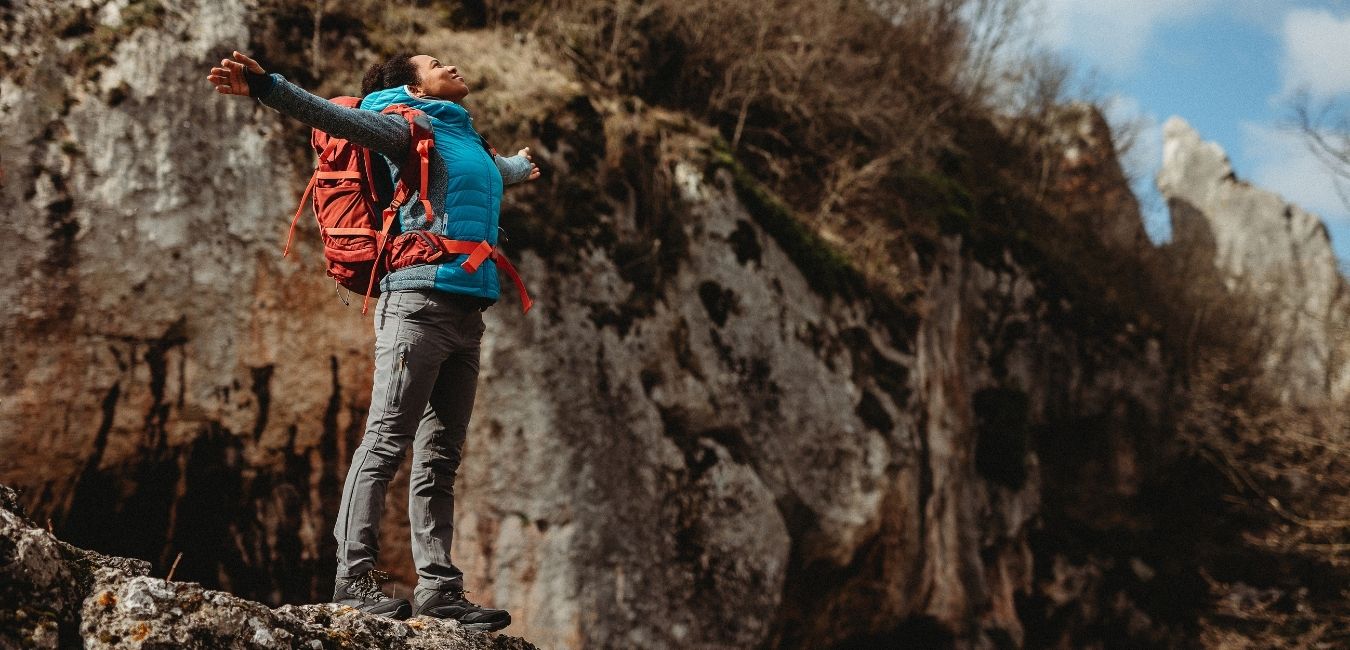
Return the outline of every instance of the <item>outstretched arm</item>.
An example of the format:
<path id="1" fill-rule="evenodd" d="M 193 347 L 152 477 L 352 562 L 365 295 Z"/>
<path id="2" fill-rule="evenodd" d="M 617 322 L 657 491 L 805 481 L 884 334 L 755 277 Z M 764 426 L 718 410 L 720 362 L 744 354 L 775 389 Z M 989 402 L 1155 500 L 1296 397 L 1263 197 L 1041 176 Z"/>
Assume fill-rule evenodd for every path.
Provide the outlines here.
<path id="1" fill-rule="evenodd" d="M 235 50 L 231 59 L 222 60 L 220 65 L 212 68 L 207 78 L 219 94 L 254 97 L 266 105 L 336 137 L 346 139 L 382 154 L 399 164 L 407 157 L 410 144 L 410 131 L 405 119 L 399 116 L 343 107 L 307 92 L 276 74 L 267 75 L 257 61 Z"/>
<path id="2" fill-rule="evenodd" d="M 539 178 L 541 173 L 538 167 L 534 164 L 528 147 L 520 150 L 516 156 L 506 157 L 494 154 L 494 159 L 506 185 L 535 180 Z"/>

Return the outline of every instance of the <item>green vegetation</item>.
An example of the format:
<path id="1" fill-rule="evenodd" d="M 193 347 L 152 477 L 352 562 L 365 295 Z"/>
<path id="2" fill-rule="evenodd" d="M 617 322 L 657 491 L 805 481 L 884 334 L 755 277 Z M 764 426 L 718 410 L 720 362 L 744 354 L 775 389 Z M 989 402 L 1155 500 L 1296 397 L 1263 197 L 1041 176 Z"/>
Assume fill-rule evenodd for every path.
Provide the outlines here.
<path id="1" fill-rule="evenodd" d="M 756 221 L 777 243 L 802 272 L 814 290 L 825 296 L 840 295 L 854 298 L 864 295 L 867 283 L 861 272 L 840 252 L 826 242 L 807 225 L 794 216 L 787 206 L 750 174 L 748 170 L 735 159 L 725 141 L 717 139 L 711 155 L 712 170 L 727 169 L 731 175 L 736 195 Z"/>
<path id="2" fill-rule="evenodd" d="M 897 186 L 907 197 L 906 207 L 922 222 L 927 222 L 943 235 L 959 235 L 969 237 L 978 226 L 975 211 L 975 200 L 969 189 L 952 177 L 922 169 L 909 169 L 901 172 Z"/>

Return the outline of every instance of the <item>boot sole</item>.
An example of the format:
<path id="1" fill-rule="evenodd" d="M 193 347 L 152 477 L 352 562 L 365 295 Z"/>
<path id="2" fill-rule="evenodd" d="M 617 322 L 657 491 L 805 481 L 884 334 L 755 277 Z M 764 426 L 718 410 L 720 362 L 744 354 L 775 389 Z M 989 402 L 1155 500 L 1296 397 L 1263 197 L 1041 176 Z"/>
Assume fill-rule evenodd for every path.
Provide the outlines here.
<path id="1" fill-rule="evenodd" d="M 505 620 L 494 622 L 466 623 L 447 616 L 438 616 L 433 613 L 424 611 L 416 614 L 417 616 L 458 622 L 461 627 L 470 630 L 488 632 L 496 631 L 507 627 L 511 624 L 512 620 L 508 615 Z"/>
<path id="2" fill-rule="evenodd" d="M 405 620 L 411 617 L 412 613 L 412 608 L 410 604 L 404 603 L 394 610 L 387 612 L 378 612 L 358 607 L 354 608 L 361 612 L 370 615 L 385 617 L 397 620 Z"/>

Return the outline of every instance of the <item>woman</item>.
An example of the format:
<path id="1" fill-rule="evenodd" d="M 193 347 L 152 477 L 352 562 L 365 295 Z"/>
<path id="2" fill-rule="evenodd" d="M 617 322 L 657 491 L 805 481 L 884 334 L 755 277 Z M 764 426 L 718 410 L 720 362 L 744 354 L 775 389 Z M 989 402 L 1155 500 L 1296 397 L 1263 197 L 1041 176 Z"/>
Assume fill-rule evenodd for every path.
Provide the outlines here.
<path id="1" fill-rule="evenodd" d="M 483 310 L 498 300 L 499 290 L 496 265 L 486 260 L 473 274 L 461 267 L 462 255 L 443 264 L 414 265 L 385 275 L 376 309 L 375 371 L 370 410 L 363 439 L 354 453 L 334 531 L 339 547 L 334 601 L 395 618 L 419 615 L 456 619 L 471 629 L 498 630 L 511 623 L 507 611 L 480 607 L 464 598 L 463 573 L 451 561 L 449 552 L 453 528 L 453 485 L 476 391 Z M 236 51 L 207 76 L 218 93 L 251 97 L 328 134 L 357 143 L 385 156 L 394 174 L 407 161 L 411 133 L 404 117 L 378 112 L 390 104 L 404 104 L 421 110 L 436 138 L 428 175 L 428 196 L 406 201 L 399 214 L 402 230 L 426 229 L 453 239 L 497 243 L 499 207 L 504 183 L 534 180 L 540 175 L 526 148 L 510 159 L 488 153 L 466 110 L 458 104 L 470 91 L 457 69 L 427 55 L 397 55 L 365 73 L 361 109 L 344 108 L 306 92 L 275 74 L 267 75 L 256 61 Z M 409 445 L 414 449 L 408 503 L 413 555 L 419 576 L 413 603 L 383 595 L 377 582 L 385 576 L 374 569 L 385 490 Z M 427 201 L 435 218 L 426 224 Z"/>

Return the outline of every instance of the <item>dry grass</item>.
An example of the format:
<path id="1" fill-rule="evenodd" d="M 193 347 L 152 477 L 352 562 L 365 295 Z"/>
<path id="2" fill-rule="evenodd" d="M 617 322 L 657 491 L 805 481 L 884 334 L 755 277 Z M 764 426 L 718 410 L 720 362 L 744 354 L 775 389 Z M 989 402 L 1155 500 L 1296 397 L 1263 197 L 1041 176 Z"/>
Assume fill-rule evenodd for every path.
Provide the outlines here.
<path id="1" fill-rule="evenodd" d="M 1246 567 L 1221 566 L 1212 571 L 1201 568 L 1215 605 L 1200 621 L 1201 636 L 1209 647 L 1316 648 L 1344 647 L 1350 640 L 1350 480 L 1350 434 L 1341 404 L 1295 407 L 1255 403 L 1250 395 L 1237 405 L 1233 396 L 1216 393 L 1228 387 L 1206 368 L 1195 381 L 1208 389 L 1192 397 L 1181 439 L 1195 453 L 1218 469 L 1228 482 L 1222 506 L 1234 520 L 1244 523 L 1231 551 L 1249 559 Z"/>
<path id="2" fill-rule="evenodd" d="M 1246 290 L 1225 286 L 1211 273 L 1192 272 L 1175 295 L 1170 326 L 1186 384 L 1174 428 L 1182 451 L 1215 469 L 1222 478 L 1221 503 L 1214 504 L 1232 528 L 1216 550 L 1200 554 L 1200 569 L 1213 599 L 1213 609 L 1200 613 L 1199 634 L 1207 647 L 1316 648 L 1345 647 L 1350 641 L 1350 417 L 1347 404 L 1324 400 L 1290 401 L 1264 361 L 1289 317 L 1280 303 Z M 1202 249 L 1191 253 L 1202 262 L 1213 252 Z"/>
<path id="3" fill-rule="evenodd" d="M 499 146 L 510 146 L 509 139 L 526 137 L 556 114 L 568 100 L 586 94 L 585 88 L 577 81 L 569 63 L 547 53 L 537 38 L 500 29 L 465 31 L 439 28 L 431 30 L 417 38 L 412 50 L 432 54 L 461 70 L 472 91 L 464 104 L 473 111 L 478 128 L 502 141 L 493 143 Z"/>

